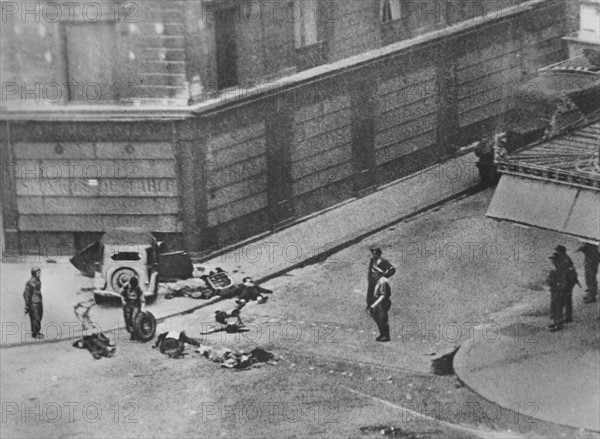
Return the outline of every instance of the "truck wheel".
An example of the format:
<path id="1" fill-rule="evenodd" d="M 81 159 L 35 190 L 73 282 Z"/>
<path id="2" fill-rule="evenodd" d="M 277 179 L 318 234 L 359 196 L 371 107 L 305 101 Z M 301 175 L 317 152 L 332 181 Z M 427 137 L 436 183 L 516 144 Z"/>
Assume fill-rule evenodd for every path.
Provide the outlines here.
<path id="1" fill-rule="evenodd" d="M 122 287 L 128 282 L 130 278 L 137 275 L 136 271 L 130 268 L 124 267 L 125 268 L 120 268 L 116 270 L 112 275 L 110 280 L 110 284 L 113 291 L 119 292 Z"/>
<path id="2" fill-rule="evenodd" d="M 152 313 L 147 311 L 145 312 L 139 312 L 135 320 L 133 329 L 137 337 L 140 341 L 145 342 L 152 340 L 156 333 L 157 323 L 155 318 Z"/>

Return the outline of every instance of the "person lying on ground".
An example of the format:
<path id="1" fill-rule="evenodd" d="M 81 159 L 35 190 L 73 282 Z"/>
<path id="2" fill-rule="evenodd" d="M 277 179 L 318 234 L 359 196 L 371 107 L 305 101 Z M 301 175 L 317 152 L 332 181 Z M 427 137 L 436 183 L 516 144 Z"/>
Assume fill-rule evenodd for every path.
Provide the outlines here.
<path id="1" fill-rule="evenodd" d="M 251 277 L 245 277 L 242 282 L 240 286 L 240 293 L 238 299 L 236 300 L 237 308 L 240 311 L 249 301 L 256 301 L 260 304 L 266 303 L 268 299 L 264 294 L 273 294 L 273 291 L 256 285 Z"/>
<path id="2" fill-rule="evenodd" d="M 168 331 L 159 335 L 153 348 L 159 348 L 160 352 L 167 355 L 171 358 L 179 358 L 184 357 L 185 343 L 196 346 L 200 346 L 200 343 L 196 340 L 187 336 L 184 331 Z"/>

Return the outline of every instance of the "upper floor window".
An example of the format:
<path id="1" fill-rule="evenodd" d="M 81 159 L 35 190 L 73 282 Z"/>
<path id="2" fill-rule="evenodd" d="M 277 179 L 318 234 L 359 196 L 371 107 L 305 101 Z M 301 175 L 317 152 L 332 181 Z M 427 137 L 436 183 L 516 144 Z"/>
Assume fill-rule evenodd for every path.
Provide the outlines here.
<path id="1" fill-rule="evenodd" d="M 100 21 L 96 23 L 80 22 L 62 23 L 67 82 L 67 100 L 72 102 L 93 103 L 110 101 L 114 103 L 119 100 L 118 90 L 115 86 L 114 68 L 113 62 L 116 51 L 116 32 L 115 23 L 111 21 Z"/>
<path id="2" fill-rule="evenodd" d="M 401 18 L 401 3 L 400 5 L 401 0 L 381 0 L 381 21 L 385 23 L 391 21 Z"/>
<path id="3" fill-rule="evenodd" d="M 293 11 L 294 23 L 295 47 L 300 48 L 312 45 L 318 43 L 318 26 L 317 26 L 319 17 L 318 0 L 304 0 L 302 1 L 294 1 L 291 5 Z"/>

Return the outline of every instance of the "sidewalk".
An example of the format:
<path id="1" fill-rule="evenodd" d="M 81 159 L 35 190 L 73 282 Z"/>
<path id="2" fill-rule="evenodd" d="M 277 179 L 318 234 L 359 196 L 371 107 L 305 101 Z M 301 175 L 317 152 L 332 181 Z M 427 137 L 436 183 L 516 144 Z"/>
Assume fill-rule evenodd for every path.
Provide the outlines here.
<path id="1" fill-rule="evenodd" d="M 365 197 L 351 201 L 292 226 L 202 263 L 209 270 L 220 267 L 230 272 L 237 283 L 244 277 L 250 276 L 259 281 L 266 281 L 293 269 L 327 256 L 399 221 L 471 190 L 478 184 L 476 157 L 471 153 L 453 159 L 388 185 Z M 64 257 L 57 263 L 50 264 L 33 256 L 25 256 L 16 263 L 4 263 L 0 265 L 0 315 L 2 326 L 0 341 L 1 347 L 57 341 L 81 336 L 81 330 L 73 311 L 73 306 L 92 297 L 91 293 L 78 293 L 81 288 L 90 288 L 93 280 L 83 277 Z M 42 341 L 30 339 L 28 318 L 23 312 L 23 289 L 32 265 L 41 266 L 44 301 L 43 333 L 47 339 Z M 183 298 L 169 300 L 159 297 L 155 304 L 147 307 L 159 321 L 177 315 L 183 314 L 215 303 L 219 298 L 206 301 Z M 104 305 L 92 308 L 91 317 L 104 332 L 117 330 L 123 326 L 122 312 L 117 303 L 114 307 Z"/>
<path id="2" fill-rule="evenodd" d="M 574 321 L 562 330 L 554 333 L 549 332 L 546 327 L 550 322 L 549 316 L 529 317 L 527 323 L 518 323 L 502 328 L 477 328 L 474 336 L 460 348 L 454 359 L 454 369 L 459 379 L 474 391 L 490 401 L 515 412 L 515 416 L 529 416 L 553 423 L 600 432 L 600 321 L 598 317 L 598 306 L 575 303 Z"/>

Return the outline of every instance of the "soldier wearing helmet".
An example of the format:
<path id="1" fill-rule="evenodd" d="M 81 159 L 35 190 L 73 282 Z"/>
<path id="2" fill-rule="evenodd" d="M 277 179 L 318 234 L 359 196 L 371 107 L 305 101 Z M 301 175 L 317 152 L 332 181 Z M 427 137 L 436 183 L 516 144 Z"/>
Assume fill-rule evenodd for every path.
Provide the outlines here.
<path id="1" fill-rule="evenodd" d="M 45 337 L 41 333 L 41 322 L 43 314 L 43 304 L 41 290 L 41 269 L 38 267 L 33 267 L 31 270 L 32 277 L 28 280 L 25 286 L 24 294 L 23 294 L 25 302 L 25 314 L 29 314 L 31 325 L 32 338 L 41 338 Z"/>

